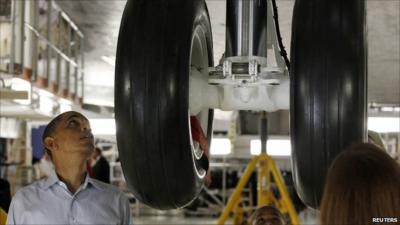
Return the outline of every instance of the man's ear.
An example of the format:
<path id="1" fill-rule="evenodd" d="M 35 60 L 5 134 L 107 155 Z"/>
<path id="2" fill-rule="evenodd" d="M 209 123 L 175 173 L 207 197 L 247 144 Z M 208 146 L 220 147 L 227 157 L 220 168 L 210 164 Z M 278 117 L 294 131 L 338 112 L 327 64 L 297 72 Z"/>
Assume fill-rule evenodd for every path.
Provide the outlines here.
<path id="1" fill-rule="evenodd" d="M 44 147 L 49 150 L 52 151 L 53 151 L 55 146 L 55 142 L 53 137 L 46 137 L 44 140 Z"/>

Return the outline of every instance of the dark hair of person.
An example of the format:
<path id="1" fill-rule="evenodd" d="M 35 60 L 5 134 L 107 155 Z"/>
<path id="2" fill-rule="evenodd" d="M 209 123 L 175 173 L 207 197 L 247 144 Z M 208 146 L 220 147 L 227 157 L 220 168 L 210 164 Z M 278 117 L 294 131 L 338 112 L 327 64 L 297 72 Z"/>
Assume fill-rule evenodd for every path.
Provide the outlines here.
<path id="1" fill-rule="evenodd" d="M 95 150 L 97 154 L 97 155 L 101 155 L 102 150 L 100 149 L 102 148 L 96 147 Z"/>
<path id="2" fill-rule="evenodd" d="M 45 153 L 49 155 L 50 158 L 52 158 L 51 151 L 45 147 L 45 139 L 48 137 L 52 137 L 54 134 L 59 123 L 65 114 L 66 113 L 62 113 L 50 121 L 46 127 L 43 133 L 42 138 L 42 142 L 44 147 Z"/>
<path id="3" fill-rule="evenodd" d="M 321 225 L 336 224 L 350 224 L 355 225 L 360 224 L 374 224 L 373 218 L 398 218 L 400 210 L 400 165 L 383 150 L 373 144 L 362 143 L 351 146 L 338 155 L 332 163 L 327 176 L 322 200 L 320 210 Z"/>
<path id="4" fill-rule="evenodd" d="M 254 212 L 250 218 L 250 225 L 262 225 L 266 224 L 277 225 L 284 225 L 285 221 L 283 216 L 281 212 L 275 207 L 271 205 L 267 205 L 269 206 L 264 206 L 259 208 Z"/>

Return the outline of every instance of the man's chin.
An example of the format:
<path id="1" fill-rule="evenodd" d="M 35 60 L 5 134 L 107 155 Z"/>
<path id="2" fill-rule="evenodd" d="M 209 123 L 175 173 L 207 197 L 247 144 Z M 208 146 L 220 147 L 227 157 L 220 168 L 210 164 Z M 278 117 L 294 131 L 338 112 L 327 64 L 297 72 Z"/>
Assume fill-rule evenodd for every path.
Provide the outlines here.
<path id="1" fill-rule="evenodd" d="M 95 146 L 93 142 L 89 142 L 85 143 L 82 143 L 81 145 L 82 149 L 86 150 L 84 151 L 93 152 L 95 150 Z"/>
<path id="2" fill-rule="evenodd" d="M 95 146 L 93 145 L 94 146 L 90 146 L 85 149 L 85 151 L 89 156 L 94 152 Z"/>
<path id="3" fill-rule="evenodd" d="M 90 158 L 94 151 L 94 148 L 96 147 L 92 146 L 86 146 L 80 149 L 82 150 L 79 151 L 81 154 L 82 155 L 85 157 Z"/>

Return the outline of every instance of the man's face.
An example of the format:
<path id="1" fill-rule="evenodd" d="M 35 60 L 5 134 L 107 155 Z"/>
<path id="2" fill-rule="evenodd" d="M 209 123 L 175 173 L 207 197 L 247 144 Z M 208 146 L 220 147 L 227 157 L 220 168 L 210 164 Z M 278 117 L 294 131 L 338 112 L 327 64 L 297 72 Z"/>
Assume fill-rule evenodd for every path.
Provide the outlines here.
<path id="1" fill-rule="evenodd" d="M 52 154 L 63 153 L 77 153 L 83 157 L 88 158 L 93 152 L 95 147 L 94 143 L 94 139 L 92 134 L 89 122 L 82 114 L 75 112 L 69 112 L 64 114 L 61 119 L 57 125 L 54 133 L 50 139 L 46 143 L 51 151 L 52 149 Z"/>

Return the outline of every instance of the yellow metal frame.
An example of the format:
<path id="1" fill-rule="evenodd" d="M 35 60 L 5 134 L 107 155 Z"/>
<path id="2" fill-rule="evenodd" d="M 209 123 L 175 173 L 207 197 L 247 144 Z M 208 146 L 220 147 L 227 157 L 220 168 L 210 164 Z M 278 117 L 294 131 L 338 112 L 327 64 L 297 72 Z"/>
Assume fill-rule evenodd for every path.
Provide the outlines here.
<path id="1" fill-rule="evenodd" d="M 258 179 L 257 183 L 258 193 L 257 205 L 260 207 L 267 205 L 274 205 L 283 213 L 287 213 L 291 219 L 291 224 L 296 225 L 300 224 L 296 211 L 290 198 L 279 169 L 272 158 L 264 152 L 258 156 L 254 157 L 248 165 L 243 175 L 239 181 L 234 191 L 230 197 L 226 206 L 218 219 L 218 225 L 224 225 L 231 212 L 236 211 L 240 201 L 242 191 L 249 180 L 254 170 L 258 167 Z M 270 173 L 272 175 L 281 195 L 281 199 L 276 199 L 270 190 L 271 178 Z"/>
<path id="2" fill-rule="evenodd" d="M 1 207 L 0 209 L 0 225 L 5 225 L 7 220 L 7 214 Z"/>

